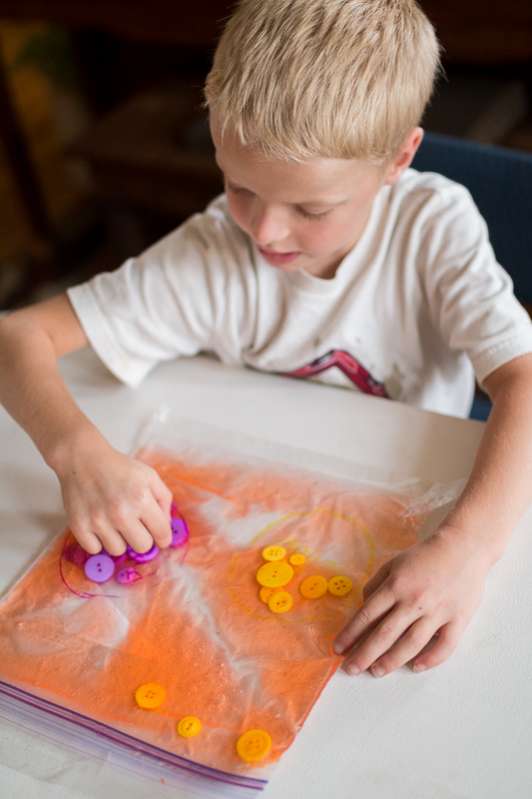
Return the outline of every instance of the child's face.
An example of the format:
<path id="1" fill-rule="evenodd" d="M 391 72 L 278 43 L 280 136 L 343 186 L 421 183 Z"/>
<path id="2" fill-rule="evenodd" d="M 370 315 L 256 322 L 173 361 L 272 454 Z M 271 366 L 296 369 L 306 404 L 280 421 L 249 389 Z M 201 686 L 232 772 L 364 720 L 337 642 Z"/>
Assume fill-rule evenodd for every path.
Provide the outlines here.
<path id="1" fill-rule="evenodd" d="M 258 151 L 241 145 L 237 138 L 226 134 L 222 142 L 211 121 L 211 129 L 216 150 L 216 159 L 224 175 L 229 210 L 235 222 L 254 242 L 269 264 L 284 271 L 304 270 L 312 275 L 324 278 L 332 277 L 342 259 L 360 238 L 368 220 L 374 198 L 382 185 L 395 181 L 407 163 L 397 168 L 377 166 L 358 160 L 319 158 L 300 163 L 267 159 Z"/>

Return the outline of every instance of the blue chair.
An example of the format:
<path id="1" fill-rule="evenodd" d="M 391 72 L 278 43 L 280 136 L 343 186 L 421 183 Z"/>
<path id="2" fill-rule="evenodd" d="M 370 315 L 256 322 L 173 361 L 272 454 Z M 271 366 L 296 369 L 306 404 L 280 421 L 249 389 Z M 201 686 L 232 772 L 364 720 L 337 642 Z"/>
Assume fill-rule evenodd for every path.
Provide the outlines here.
<path id="1" fill-rule="evenodd" d="M 490 145 L 486 145 L 441 134 L 427 133 L 413 163 L 413 167 L 421 171 L 434 171 L 460 183 L 468 188 L 487 223 L 491 242 L 498 260 L 512 278 L 516 295 L 523 304 L 532 306 L 532 154 Z M 477 392 L 470 417 L 485 420 L 491 408 L 489 400 L 483 393 Z"/>

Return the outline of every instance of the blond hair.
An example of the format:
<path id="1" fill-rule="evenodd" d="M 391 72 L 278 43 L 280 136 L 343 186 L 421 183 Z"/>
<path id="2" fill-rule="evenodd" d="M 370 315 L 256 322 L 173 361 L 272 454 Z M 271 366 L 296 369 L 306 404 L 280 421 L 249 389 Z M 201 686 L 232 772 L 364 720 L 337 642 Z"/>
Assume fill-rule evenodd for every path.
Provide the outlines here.
<path id="1" fill-rule="evenodd" d="M 418 125 L 430 97 L 440 67 L 438 42 L 432 25 L 414 0 L 242 0 L 226 26 L 215 53 L 213 65 L 205 84 L 206 105 L 214 112 L 222 135 L 228 130 L 237 135 L 243 145 L 257 147 L 269 157 L 299 161 L 314 157 L 357 158 L 381 163 L 394 155 L 412 128 Z"/>

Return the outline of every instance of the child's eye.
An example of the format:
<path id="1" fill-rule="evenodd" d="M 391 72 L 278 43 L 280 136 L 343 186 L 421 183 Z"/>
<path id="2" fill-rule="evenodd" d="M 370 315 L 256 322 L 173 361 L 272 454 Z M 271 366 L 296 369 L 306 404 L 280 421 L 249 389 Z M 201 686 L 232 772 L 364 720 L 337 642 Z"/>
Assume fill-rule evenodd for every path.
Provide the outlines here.
<path id="1" fill-rule="evenodd" d="M 252 193 L 248 190 L 242 187 L 237 187 L 227 183 L 226 185 L 226 189 L 230 191 L 234 194 L 250 194 Z"/>
<path id="2" fill-rule="evenodd" d="M 298 208 L 298 212 L 304 217 L 308 219 L 318 219 L 324 217 L 331 212 L 327 210 L 320 212 L 309 212 L 302 208 Z"/>

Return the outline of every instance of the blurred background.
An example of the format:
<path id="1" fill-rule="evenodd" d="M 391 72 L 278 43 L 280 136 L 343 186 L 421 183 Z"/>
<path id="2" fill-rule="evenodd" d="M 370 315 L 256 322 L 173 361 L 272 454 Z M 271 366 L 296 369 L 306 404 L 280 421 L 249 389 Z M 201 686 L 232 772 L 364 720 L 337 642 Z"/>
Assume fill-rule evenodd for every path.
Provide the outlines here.
<path id="1" fill-rule="evenodd" d="M 201 92 L 216 41 L 233 4 L 222 0 L 196 0 L 192 5 L 164 0 L 95 0 L 73 3 L 69 0 L 0 0 L 0 309 L 12 308 L 46 297 L 97 272 L 115 268 L 205 205 L 222 187 L 212 155 Z M 428 130 L 532 152 L 532 0 L 510 0 L 496 5 L 477 0 L 422 0 L 421 4 L 435 26 L 444 50 L 445 79 L 441 80 L 423 124 Z"/>

